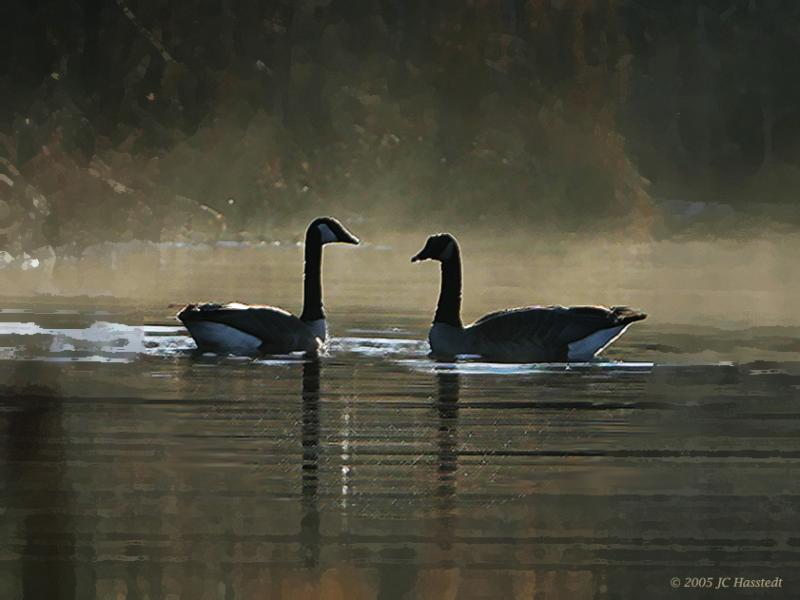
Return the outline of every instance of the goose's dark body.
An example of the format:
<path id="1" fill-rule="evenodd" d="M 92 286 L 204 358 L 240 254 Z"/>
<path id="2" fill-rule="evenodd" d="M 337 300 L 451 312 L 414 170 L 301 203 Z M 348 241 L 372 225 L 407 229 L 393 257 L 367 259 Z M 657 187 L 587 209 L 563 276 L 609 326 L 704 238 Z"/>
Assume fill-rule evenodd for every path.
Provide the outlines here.
<path id="1" fill-rule="evenodd" d="M 441 262 L 442 273 L 440 294 L 434 321 L 429 334 L 429 342 L 433 354 L 447 356 L 463 354 L 478 355 L 495 360 L 523 362 L 570 362 L 591 360 L 624 332 L 631 323 L 646 318 L 645 314 L 627 307 L 577 306 L 536 306 L 508 309 L 487 314 L 468 326 L 462 326 L 460 315 L 461 295 L 461 268 L 460 251 L 457 241 L 447 233 L 430 237 L 424 249 L 411 260 L 435 259 Z"/>
<path id="2" fill-rule="evenodd" d="M 222 353 L 249 354 L 257 353 L 280 354 L 295 352 L 317 353 L 324 345 L 327 339 L 327 325 L 322 300 L 321 273 L 322 248 L 324 244 L 335 242 L 358 244 L 358 240 L 337 221 L 331 218 L 320 218 L 313 220 L 306 231 L 304 273 L 304 296 L 303 311 L 299 317 L 277 307 L 257 305 L 207 303 L 186 305 L 177 315 L 195 340 L 198 350 Z"/>
<path id="3" fill-rule="evenodd" d="M 317 353 L 326 340 L 326 332 L 316 329 L 296 316 L 278 307 L 244 305 L 236 303 L 226 304 L 206 303 L 197 305 L 191 304 L 183 308 L 177 316 L 192 334 L 200 350 L 215 352 L 228 352 L 241 353 L 254 352 L 270 354 L 279 354 L 299 351 Z"/>
<path id="4" fill-rule="evenodd" d="M 460 331 L 451 325 L 434 323 L 429 339 L 433 353 L 452 354 L 474 354 L 497 360 L 525 362 L 565 362 L 590 360 L 623 333 L 629 323 L 646 318 L 643 314 L 624 307 L 609 308 L 590 306 L 571 307 L 557 306 L 530 306 L 495 312 L 485 316 Z"/>

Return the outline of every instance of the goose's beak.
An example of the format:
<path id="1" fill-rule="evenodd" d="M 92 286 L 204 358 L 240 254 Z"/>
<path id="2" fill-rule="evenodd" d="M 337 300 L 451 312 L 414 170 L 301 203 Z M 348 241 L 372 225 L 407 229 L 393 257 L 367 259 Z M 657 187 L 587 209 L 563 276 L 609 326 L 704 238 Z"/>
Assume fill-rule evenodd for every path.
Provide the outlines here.
<path id="1" fill-rule="evenodd" d="M 424 250 L 421 250 L 420 252 L 410 258 L 411 262 L 418 262 L 426 259 L 425 258 L 424 254 Z"/>
<path id="2" fill-rule="evenodd" d="M 358 245 L 360 244 L 360 240 L 355 236 L 345 229 L 339 239 L 340 242 L 349 244 Z"/>

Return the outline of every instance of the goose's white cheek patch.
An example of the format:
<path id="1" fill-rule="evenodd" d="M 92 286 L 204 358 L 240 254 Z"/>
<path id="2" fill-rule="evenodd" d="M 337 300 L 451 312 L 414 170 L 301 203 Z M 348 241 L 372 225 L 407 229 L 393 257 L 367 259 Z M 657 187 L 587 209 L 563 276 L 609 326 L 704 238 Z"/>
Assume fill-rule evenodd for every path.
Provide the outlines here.
<path id="1" fill-rule="evenodd" d="M 440 259 L 443 260 L 447 260 L 451 258 L 453 254 L 454 250 L 454 242 L 450 241 L 441 254 Z"/>
<path id="2" fill-rule="evenodd" d="M 323 224 L 318 225 L 321 237 L 321 243 L 327 243 L 334 242 L 338 240 L 337 236 L 333 232 L 328 225 L 323 223 Z"/>

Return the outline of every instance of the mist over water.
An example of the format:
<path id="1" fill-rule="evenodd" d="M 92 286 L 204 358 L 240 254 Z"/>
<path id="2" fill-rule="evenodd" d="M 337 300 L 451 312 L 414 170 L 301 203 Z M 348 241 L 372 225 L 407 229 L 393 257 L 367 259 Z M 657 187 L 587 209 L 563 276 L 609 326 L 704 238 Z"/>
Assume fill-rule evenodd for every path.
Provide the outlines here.
<path id="1" fill-rule="evenodd" d="M 781 235 L 759 238 L 696 240 L 638 240 L 620 236 L 566 233 L 562 236 L 478 228 L 450 229 L 462 243 L 464 266 L 464 318 L 469 321 L 498 308 L 536 304 L 584 304 L 629 305 L 644 309 L 651 317 L 637 328 L 668 324 L 710 325 L 715 327 L 798 326 L 800 322 L 793 300 L 800 291 L 800 283 L 793 275 L 800 256 L 800 236 Z M 299 313 L 302 288 L 302 245 L 295 234 L 269 241 L 249 243 L 223 241 L 206 244 L 135 242 L 94 245 L 75 256 L 57 256 L 40 259 L 34 267 L 13 263 L 0 270 L 0 289 L 6 298 L 40 295 L 45 303 L 48 296 L 84 297 L 87 304 L 121 303 L 159 312 L 169 305 L 208 300 L 274 304 Z M 363 246 L 326 249 L 323 270 L 324 298 L 334 323 L 337 312 L 359 309 L 382 312 L 419 313 L 423 323 L 431 319 L 438 292 L 438 268 L 431 264 L 410 265 L 408 258 L 419 250 L 428 234 L 438 231 L 433 223 L 415 235 L 386 232 L 363 233 Z"/>

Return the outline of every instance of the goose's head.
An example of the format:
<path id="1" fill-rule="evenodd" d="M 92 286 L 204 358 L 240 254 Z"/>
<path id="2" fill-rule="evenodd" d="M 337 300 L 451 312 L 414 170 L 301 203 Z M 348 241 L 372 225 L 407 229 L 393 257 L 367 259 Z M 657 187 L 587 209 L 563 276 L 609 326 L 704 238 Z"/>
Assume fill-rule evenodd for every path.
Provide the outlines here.
<path id="1" fill-rule="evenodd" d="M 307 232 L 307 239 L 311 239 L 318 238 L 321 245 L 332 243 L 344 243 L 358 245 L 361 241 L 350 232 L 336 219 L 329 217 L 321 217 L 312 221 L 309 226 Z"/>
<path id="2" fill-rule="evenodd" d="M 416 262 L 429 259 L 441 261 L 445 261 L 451 258 L 457 250 L 458 244 L 456 240 L 451 234 L 445 233 L 429 236 L 423 249 L 411 258 L 411 262 Z"/>

